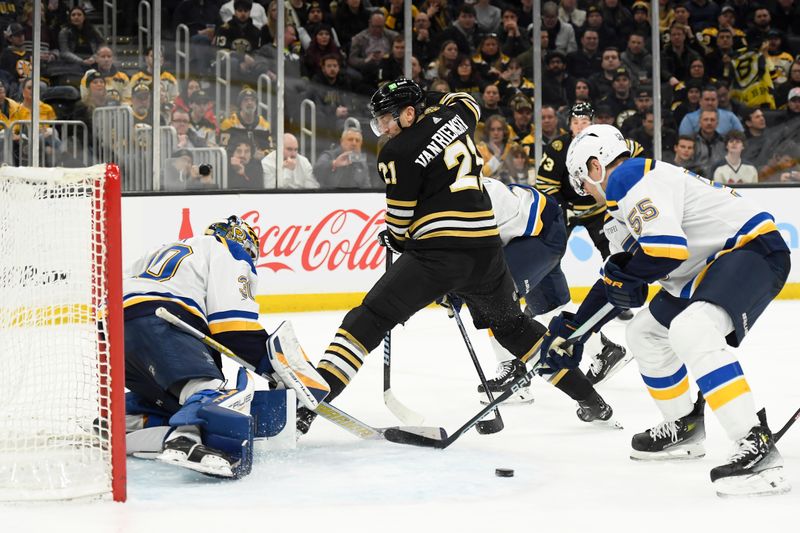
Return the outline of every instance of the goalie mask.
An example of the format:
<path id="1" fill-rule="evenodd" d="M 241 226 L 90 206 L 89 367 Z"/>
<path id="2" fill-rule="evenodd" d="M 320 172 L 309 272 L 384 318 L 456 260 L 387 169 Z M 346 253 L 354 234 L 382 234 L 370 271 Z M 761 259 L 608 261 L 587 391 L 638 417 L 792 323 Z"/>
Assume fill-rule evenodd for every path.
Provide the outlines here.
<path id="1" fill-rule="evenodd" d="M 259 252 L 259 239 L 255 232 L 246 222 L 236 215 L 232 215 L 224 222 L 217 222 L 210 225 L 205 232 L 206 235 L 216 235 L 230 241 L 240 244 L 254 261 L 258 258 Z"/>

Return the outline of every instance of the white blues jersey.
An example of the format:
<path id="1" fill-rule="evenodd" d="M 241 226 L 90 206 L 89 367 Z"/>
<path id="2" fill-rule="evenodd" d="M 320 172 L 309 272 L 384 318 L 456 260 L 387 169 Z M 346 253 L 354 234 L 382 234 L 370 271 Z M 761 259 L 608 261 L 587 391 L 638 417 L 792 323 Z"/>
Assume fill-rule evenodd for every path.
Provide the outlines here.
<path id="1" fill-rule="evenodd" d="M 606 224 L 605 233 L 612 246 L 612 253 L 624 250 L 632 252 L 639 247 L 647 256 L 683 261 L 659 282 L 670 295 L 683 298 L 690 298 L 713 261 L 724 254 L 760 238 L 768 250 L 785 250 L 786 246 L 776 227 L 773 216 L 742 197 L 732 189 L 710 181 L 682 168 L 664 162 L 640 158 L 625 160 L 611 175 L 606 186 L 607 207 L 611 218 Z"/>
<path id="2" fill-rule="evenodd" d="M 548 197 L 543 193 L 529 186 L 515 184 L 507 185 L 493 178 L 482 177 L 481 181 L 485 190 L 490 196 L 495 218 L 503 246 L 507 245 L 512 239 L 519 237 L 534 237 L 540 235 L 557 213 L 558 207 L 554 200 L 548 201 Z"/>
<path id="3" fill-rule="evenodd" d="M 153 313 L 158 307 L 163 306 L 202 331 L 209 333 L 242 357 L 255 362 L 266 352 L 266 333 L 258 321 L 259 307 L 254 298 L 257 287 L 257 276 L 254 264 L 248 253 L 239 244 L 217 236 L 200 236 L 164 245 L 137 260 L 126 271 L 123 284 L 125 316 L 126 320 Z"/>

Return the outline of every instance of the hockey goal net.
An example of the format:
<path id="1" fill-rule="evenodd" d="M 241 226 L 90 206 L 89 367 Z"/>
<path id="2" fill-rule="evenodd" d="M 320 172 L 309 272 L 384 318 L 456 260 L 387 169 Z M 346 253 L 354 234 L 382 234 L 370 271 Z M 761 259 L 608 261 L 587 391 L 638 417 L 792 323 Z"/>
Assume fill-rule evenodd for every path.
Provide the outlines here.
<path id="1" fill-rule="evenodd" d="M 0 501 L 52 500 L 111 496 L 119 502 L 125 499 L 124 371 L 122 327 L 120 216 L 120 176 L 116 165 L 99 165 L 84 169 L 0 168 L 0 391 Z"/>

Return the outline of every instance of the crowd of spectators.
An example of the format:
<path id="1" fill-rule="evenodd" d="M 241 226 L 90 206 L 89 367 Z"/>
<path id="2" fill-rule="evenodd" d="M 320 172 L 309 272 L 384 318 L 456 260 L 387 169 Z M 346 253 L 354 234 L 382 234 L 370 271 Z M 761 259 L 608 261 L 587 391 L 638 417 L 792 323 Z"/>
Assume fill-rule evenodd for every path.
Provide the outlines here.
<path id="1" fill-rule="evenodd" d="M 541 2 L 542 114 L 533 117 L 533 0 L 413 0 L 412 78 L 429 90 L 468 92 L 480 102 L 482 115 L 475 141 L 484 161 L 483 172 L 508 182 L 535 182 L 534 119 L 541 120 L 544 144 L 564 134 L 569 106 L 582 101 L 594 105 L 597 122 L 614 124 L 644 147 L 644 156 L 653 157 L 654 135 L 660 135 L 666 159 L 715 180 L 733 183 L 800 181 L 800 5 L 797 0 L 729 1 L 697 0 L 660 0 L 660 50 L 651 50 L 650 2 L 639 0 L 566 0 Z M 379 85 L 402 76 L 405 50 L 403 0 L 286 0 L 284 41 L 279 44 L 276 0 L 164 0 L 162 18 L 165 40 L 174 39 L 178 25 L 189 27 L 191 62 L 187 78 L 176 80 L 174 65 L 165 60 L 160 77 L 161 114 L 152 117 L 153 51 L 148 49 L 144 66 L 124 69 L 104 36 L 92 22 L 91 2 L 43 1 L 41 118 L 78 120 L 87 124 L 90 137 L 94 109 L 110 106 L 130 106 L 136 124 L 172 126 L 177 143 L 164 172 L 171 187 L 205 189 L 217 185 L 193 160 L 193 149 L 222 146 L 227 152 L 228 187 L 250 189 L 379 188 L 382 183 L 374 170 L 376 139 L 363 133 L 369 96 Z M 32 0 L 0 0 L 0 121 L 2 126 L 31 116 Z M 282 154 L 276 154 L 272 128 L 275 110 L 260 111 L 255 90 L 261 75 L 276 81 L 278 54 L 284 56 L 286 127 Z M 229 52 L 235 106 L 229 115 L 215 108 L 215 61 L 220 48 Z M 299 154 L 300 102 L 305 99 L 315 102 L 317 140 L 315 153 Z M 653 101 L 653 53 L 660 57 L 661 100 Z M 130 6 L 120 8 L 121 32 L 134 32 Z M 20 142 L 20 131 L 3 132 L 4 141 Z M 661 105 L 662 124 L 655 124 L 653 105 Z M 174 58 L 174 47 L 169 46 L 163 58 Z M 61 149 L 58 137 L 49 146 L 54 151 Z M 277 180 L 277 165 L 283 166 L 282 181 Z"/>

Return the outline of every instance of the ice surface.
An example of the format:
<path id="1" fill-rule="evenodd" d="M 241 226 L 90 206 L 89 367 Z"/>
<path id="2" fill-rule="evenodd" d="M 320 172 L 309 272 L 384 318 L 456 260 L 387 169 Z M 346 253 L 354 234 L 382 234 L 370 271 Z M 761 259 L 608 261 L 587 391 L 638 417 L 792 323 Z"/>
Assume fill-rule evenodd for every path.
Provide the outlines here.
<path id="1" fill-rule="evenodd" d="M 577 420 L 574 403 L 542 381 L 535 383 L 536 401 L 532 405 L 501 408 L 507 429 L 497 434 L 483 436 L 471 431 L 446 450 L 441 451 L 359 440 L 320 418 L 295 450 L 258 457 L 252 475 L 240 481 L 218 481 L 151 461 L 129 460 L 129 501 L 125 503 L 7 505 L 0 507 L 3 531 L 26 532 L 190 533 L 217 530 L 250 532 L 300 531 L 403 532 L 425 533 L 433 531 L 648 532 L 797 530 L 796 512 L 800 507 L 800 424 L 789 431 L 779 445 L 786 463 L 785 474 L 796 487 L 790 494 L 780 497 L 719 500 L 708 479 L 709 470 L 726 459 L 731 445 L 707 409 L 707 457 L 696 461 L 665 463 L 632 462 L 628 456 L 631 435 L 661 421 L 639 378 L 634 362 L 599 388 L 626 430 L 600 429 Z M 441 310 L 424 310 L 393 333 L 393 388 L 401 402 L 426 416 L 426 423 L 454 430 L 478 410 L 477 378 L 455 323 Z M 793 334 L 800 316 L 800 302 L 774 302 L 737 352 L 759 405 L 766 406 L 773 430 L 777 430 L 800 405 L 800 360 Z M 398 424 L 383 404 L 381 349 L 371 354 L 357 378 L 335 404 L 375 427 Z M 302 344 L 313 359 L 320 356 L 340 322 L 344 312 L 289 314 Z M 492 376 L 495 363 L 486 336 L 467 325 L 486 372 Z M 609 324 L 609 337 L 624 341 L 624 324 Z M 515 468 L 514 478 L 495 478 L 496 467 Z M 264 316 L 264 324 L 272 330 L 283 317 Z"/>

